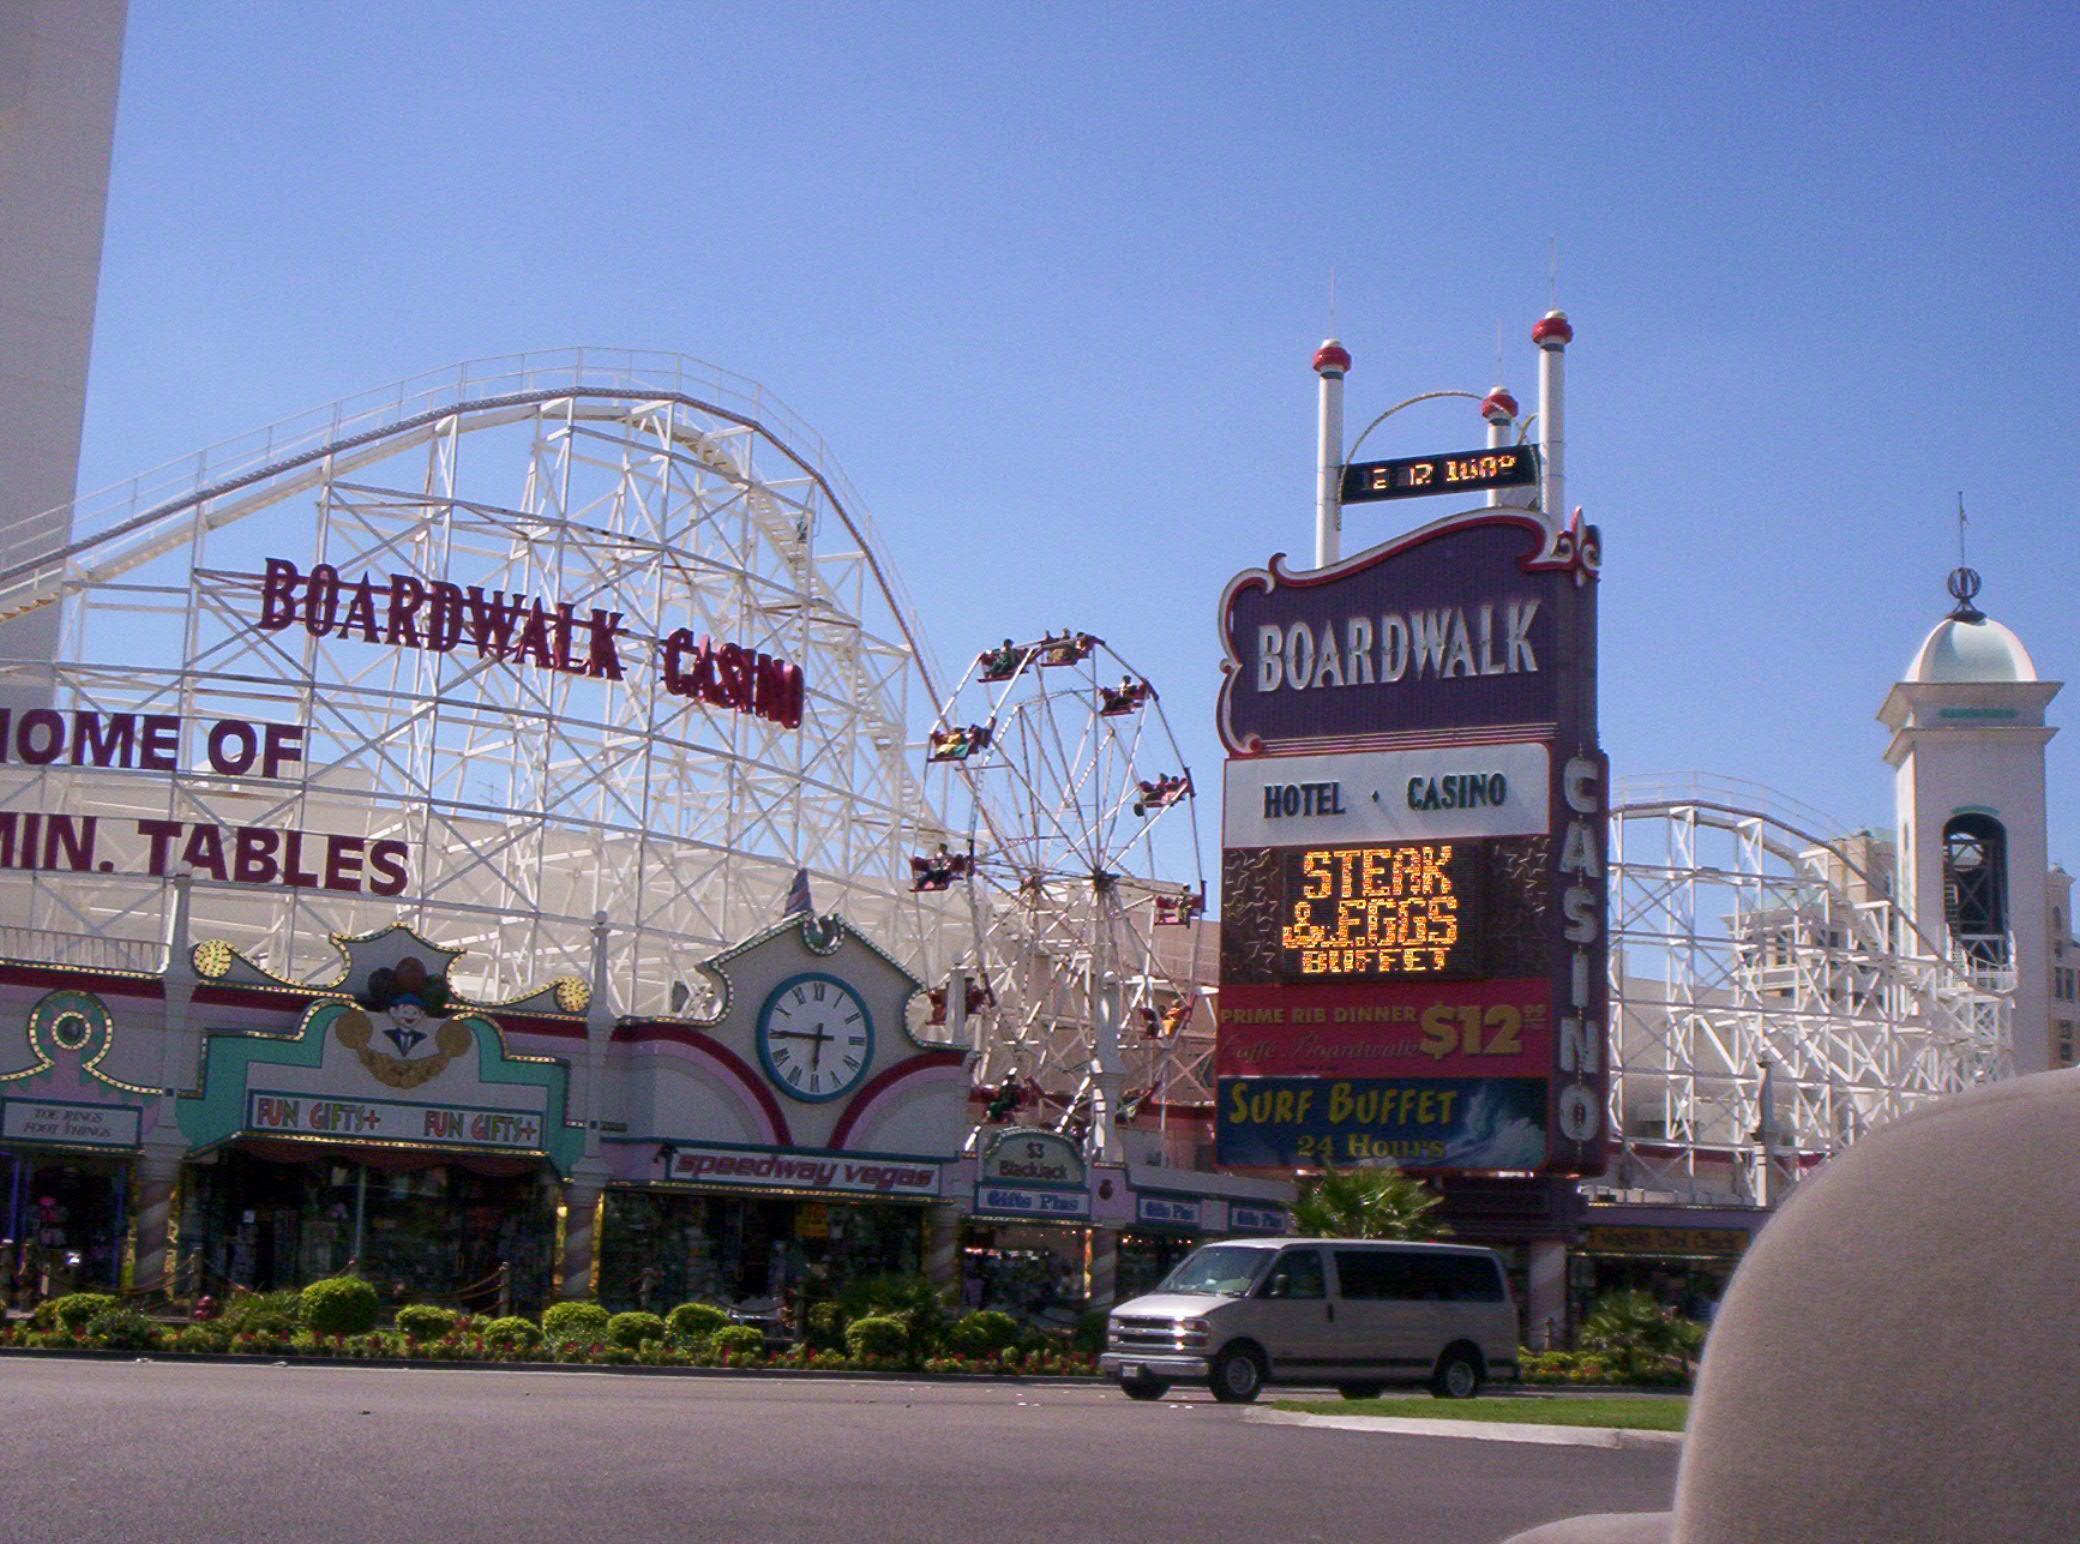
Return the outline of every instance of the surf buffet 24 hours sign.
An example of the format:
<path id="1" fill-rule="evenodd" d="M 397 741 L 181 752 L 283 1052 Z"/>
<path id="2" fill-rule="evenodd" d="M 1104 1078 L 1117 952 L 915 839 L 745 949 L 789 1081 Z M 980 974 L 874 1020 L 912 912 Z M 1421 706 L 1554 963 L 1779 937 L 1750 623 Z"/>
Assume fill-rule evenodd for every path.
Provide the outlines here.
<path id="1" fill-rule="evenodd" d="M 1438 521 L 1323 570 L 1292 573 L 1281 557 L 1230 582 L 1220 610 L 1225 655 L 1218 724 L 1229 755 L 1224 786 L 1221 978 L 1217 1051 L 1219 1161 L 1244 1168 L 1391 1163 L 1434 1172 L 1600 1173 L 1605 1149 L 1605 768 L 1596 732 L 1597 532 L 1529 510 L 1483 510 Z"/>

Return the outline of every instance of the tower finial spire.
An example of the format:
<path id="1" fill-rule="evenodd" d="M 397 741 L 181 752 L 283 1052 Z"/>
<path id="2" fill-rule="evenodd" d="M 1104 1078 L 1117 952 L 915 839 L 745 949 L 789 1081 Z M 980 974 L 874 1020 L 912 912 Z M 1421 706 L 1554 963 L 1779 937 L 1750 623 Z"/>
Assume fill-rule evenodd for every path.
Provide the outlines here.
<path id="1" fill-rule="evenodd" d="M 1948 577 L 1947 589 L 1957 604 L 1950 614 L 1953 619 L 1969 622 L 1983 621 L 1983 616 L 1974 603 L 1982 583 L 1980 575 L 1966 564 L 1966 529 L 1969 524 L 1961 489 L 1958 495 L 1957 521 L 1958 525 L 1958 565 Z"/>

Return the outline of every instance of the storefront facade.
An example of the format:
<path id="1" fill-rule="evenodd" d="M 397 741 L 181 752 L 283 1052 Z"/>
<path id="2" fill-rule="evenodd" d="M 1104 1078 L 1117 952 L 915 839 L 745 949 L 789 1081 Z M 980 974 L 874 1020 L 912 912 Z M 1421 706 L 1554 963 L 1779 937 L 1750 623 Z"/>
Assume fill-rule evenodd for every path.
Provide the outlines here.
<path id="1" fill-rule="evenodd" d="M 972 1200 L 963 1232 L 961 1298 L 971 1307 L 1000 1308 L 1030 1317 L 1066 1318 L 1110 1306 L 1149 1290 L 1191 1249 L 1210 1238 L 1286 1232 L 1294 1189 L 1280 1182 L 1218 1175 L 1155 1163 L 1089 1164 L 1076 1144 L 1056 1133 L 1021 1126 L 984 1131 L 968 1164 L 973 1168 Z"/>
<path id="2" fill-rule="evenodd" d="M 1591 1203 L 1586 1209 L 1585 1223 L 1569 1256 L 1569 1302 L 1578 1325 L 1598 1300 L 1618 1291 L 1644 1291 L 1665 1307 L 1685 1317 L 1710 1323 L 1735 1269 L 1770 1214 L 1754 1208 L 1708 1208 Z"/>
<path id="3" fill-rule="evenodd" d="M 796 916 L 691 969 L 704 1011 L 682 1017 L 616 1018 L 593 983 L 566 976 L 504 1003 L 471 1002 L 449 984 L 458 950 L 397 926 L 339 941 L 340 970 L 321 984 L 283 981 L 219 942 L 178 939 L 167 971 L 153 975 L 22 964 L 0 967 L 0 1221 L 11 1302 L 94 1285 L 180 1296 L 287 1288 L 351 1269 L 391 1299 L 526 1313 L 564 1296 L 656 1311 L 698 1298 L 774 1313 L 870 1276 L 925 1273 L 969 1302 L 1062 1321 L 1149 1287 L 1201 1239 L 1285 1228 L 1292 1187 L 1169 1167 L 1157 1133 L 1129 1133 L 1146 1162 L 1092 1163 L 1079 1142 L 1043 1128 L 975 1126 L 966 1051 L 917 1038 L 921 985 L 842 919 Z"/>
<path id="4" fill-rule="evenodd" d="M 64 1291 L 108 1288 L 120 1284 L 130 1237 L 132 1194 L 140 1147 L 160 1121 L 159 1088 L 142 1081 L 141 1048 L 118 1036 L 116 1004 L 151 995 L 155 984 L 143 978 L 113 979 L 106 994 L 55 985 L 31 971 L 5 970 L 0 976 L 0 1244 L 4 1244 L 4 1279 L 0 1279 L 0 1296 L 19 1304 Z"/>
<path id="5" fill-rule="evenodd" d="M 909 1022 L 921 985 L 872 943 L 840 922 L 797 920 L 763 932 L 702 966 L 718 1006 L 706 1019 L 623 1021 L 612 1032 L 607 1078 L 609 1109 L 600 1151 L 608 1168 L 596 1292 L 610 1308 L 669 1305 L 695 1297 L 756 1307 L 830 1294 L 841 1283 L 875 1275 L 919 1273 L 931 1263 L 934 1233 L 948 1234 L 960 1200 L 953 1169 L 967 1129 L 966 1053 L 916 1038 Z"/>

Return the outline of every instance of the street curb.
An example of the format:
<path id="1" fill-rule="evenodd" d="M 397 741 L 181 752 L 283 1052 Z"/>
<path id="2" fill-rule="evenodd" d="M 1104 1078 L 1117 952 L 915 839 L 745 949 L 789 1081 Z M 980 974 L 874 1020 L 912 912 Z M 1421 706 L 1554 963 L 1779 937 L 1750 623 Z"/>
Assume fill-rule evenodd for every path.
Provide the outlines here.
<path id="1" fill-rule="evenodd" d="M 1277 1410 L 1251 1410 L 1246 1417 L 1252 1422 L 1393 1435 L 1455 1438 L 1468 1440 L 1619 1449 L 1652 1449 L 1681 1448 L 1683 1433 L 1614 1428 L 1371 1416 L 1321 1416 Z"/>
<path id="2" fill-rule="evenodd" d="M 1108 1387 L 1107 1380 L 1097 1376 L 1025 1375 L 1006 1373 L 935 1373 L 923 1371 L 794 1368 L 692 1367 L 569 1363 L 300 1356 L 294 1354 L 120 1351 L 116 1350 L 0 1347 L 0 1359 L 74 1360 L 176 1366 L 186 1364 L 274 1367 L 506 1373 L 591 1374 L 740 1379 L 803 1379 L 912 1384 L 923 1383 L 1075 1388 Z"/>

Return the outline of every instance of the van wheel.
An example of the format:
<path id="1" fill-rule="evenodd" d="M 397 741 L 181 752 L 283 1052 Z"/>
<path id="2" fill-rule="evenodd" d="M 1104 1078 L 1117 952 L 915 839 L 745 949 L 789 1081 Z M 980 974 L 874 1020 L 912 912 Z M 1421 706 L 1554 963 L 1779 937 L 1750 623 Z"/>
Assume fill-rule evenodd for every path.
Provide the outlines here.
<path id="1" fill-rule="evenodd" d="M 1481 1368 L 1477 1358 L 1472 1352 L 1462 1349 L 1449 1350 L 1441 1359 L 1431 1380 L 1431 1391 L 1435 1397 L 1447 1399 L 1470 1399 L 1478 1394 L 1482 1381 Z"/>
<path id="2" fill-rule="evenodd" d="M 1123 1380 L 1120 1386 L 1125 1394 L 1131 1399 L 1139 1401 L 1152 1401 L 1161 1399 L 1170 1389 L 1167 1383 L 1151 1379 Z"/>
<path id="3" fill-rule="evenodd" d="M 1231 1348 L 1222 1352 L 1215 1361 L 1212 1371 L 1211 1388 L 1215 1398 L 1224 1403 L 1250 1403 L 1256 1399 L 1265 1381 L 1266 1372 L 1260 1356 L 1249 1348 Z"/>
<path id="4" fill-rule="evenodd" d="M 1355 1400 L 1374 1399 L 1381 1395 L 1384 1385 L 1375 1383 L 1349 1383 L 1337 1385 L 1338 1393 L 1345 1399 Z"/>

